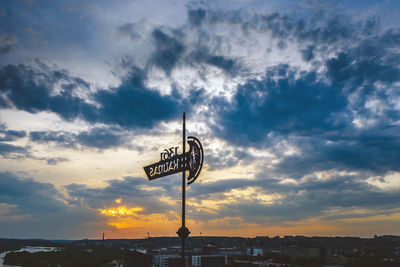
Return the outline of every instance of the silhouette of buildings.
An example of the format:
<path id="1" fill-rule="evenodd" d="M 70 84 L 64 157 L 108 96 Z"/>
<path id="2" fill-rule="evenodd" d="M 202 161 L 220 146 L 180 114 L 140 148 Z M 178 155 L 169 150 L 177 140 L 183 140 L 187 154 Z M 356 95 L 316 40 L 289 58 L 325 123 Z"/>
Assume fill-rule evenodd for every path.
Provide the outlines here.
<path id="1" fill-rule="evenodd" d="M 228 262 L 228 258 L 227 256 L 217 255 L 193 255 L 191 258 L 191 266 L 194 267 L 209 267 L 224 266 L 229 263 Z"/>
<path id="2" fill-rule="evenodd" d="M 299 247 L 282 247 L 280 250 L 281 255 L 288 256 L 292 259 L 299 258 L 315 258 L 317 259 L 322 258 L 322 249 L 320 248 Z"/>
<path id="3" fill-rule="evenodd" d="M 268 267 L 275 266 L 322 266 L 326 267 L 341 266 L 363 267 L 368 266 L 400 266 L 400 236 L 383 236 L 372 238 L 342 237 L 311 237 L 297 236 L 245 238 L 235 237 L 203 237 L 189 237 L 185 251 L 187 267 L 246 266 Z M 65 260 L 75 259 L 87 263 L 93 263 L 99 260 L 100 256 L 108 255 L 106 263 L 110 266 L 120 265 L 138 267 L 172 267 L 181 265 L 179 238 L 174 237 L 154 237 L 143 239 L 108 239 L 69 241 L 58 241 L 57 246 L 65 247 L 61 254 L 69 254 L 68 258 L 58 259 L 46 256 L 55 254 L 37 255 L 32 254 L 22 255 L 18 254 L 10 255 L 6 258 L 13 265 L 21 265 L 19 260 L 24 257 L 31 262 L 36 258 L 38 262 L 47 261 L 59 264 Z M 56 246 L 54 242 L 49 241 L 0 239 L 0 248 L 22 247 L 31 244 L 47 246 Z"/>

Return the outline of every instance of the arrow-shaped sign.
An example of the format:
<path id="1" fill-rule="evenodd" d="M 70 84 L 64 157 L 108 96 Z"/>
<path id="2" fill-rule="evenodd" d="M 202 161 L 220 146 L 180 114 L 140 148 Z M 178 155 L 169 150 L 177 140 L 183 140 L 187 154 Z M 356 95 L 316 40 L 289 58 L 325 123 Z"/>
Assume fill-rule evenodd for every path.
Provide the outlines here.
<path id="1" fill-rule="evenodd" d="M 200 142 L 195 136 L 190 136 L 186 139 L 190 147 L 188 152 L 181 154 L 175 156 L 174 153 L 170 153 L 174 155 L 165 159 L 153 164 L 144 167 L 144 170 L 149 180 L 153 180 L 159 178 L 184 171 L 189 171 L 189 175 L 187 179 L 189 184 L 193 183 L 196 180 L 200 173 L 202 168 L 204 157 L 203 150 L 202 146 Z"/>

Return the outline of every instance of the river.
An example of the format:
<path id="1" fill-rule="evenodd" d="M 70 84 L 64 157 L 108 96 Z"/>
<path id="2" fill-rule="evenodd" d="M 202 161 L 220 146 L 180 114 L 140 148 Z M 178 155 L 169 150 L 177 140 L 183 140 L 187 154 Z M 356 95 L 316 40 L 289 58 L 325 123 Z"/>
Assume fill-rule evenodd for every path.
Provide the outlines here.
<path id="1" fill-rule="evenodd" d="M 0 254 L 0 267 L 14 267 L 16 266 L 9 265 L 5 265 L 4 262 L 4 258 L 8 252 L 18 252 L 27 251 L 31 253 L 38 252 L 47 252 L 59 250 L 61 249 L 58 247 L 43 247 L 31 246 L 27 246 L 20 249 L 21 250 L 12 251 L 8 251 L 1 253 Z"/>

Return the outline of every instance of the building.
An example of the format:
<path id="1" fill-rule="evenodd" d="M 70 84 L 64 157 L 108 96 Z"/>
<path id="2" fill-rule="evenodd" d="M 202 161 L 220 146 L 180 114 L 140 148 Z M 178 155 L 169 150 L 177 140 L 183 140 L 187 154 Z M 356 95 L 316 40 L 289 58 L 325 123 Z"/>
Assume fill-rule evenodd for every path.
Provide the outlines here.
<path id="1" fill-rule="evenodd" d="M 193 255 L 192 258 L 192 267 L 221 267 L 226 265 L 228 260 L 227 256 L 217 255 Z"/>
<path id="2" fill-rule="evenodd" d="M 253 248 L 247 248 L 246 253 L 246 255 L 253 256 L 263 256 L 263 249 L 261 248 L 255 248 L 251 247 Z"/>
<path id="3" fill-rule="evenodd" d="M 324 267 L 340 267 L 349 266 L 353 266 L 360 260 L 357 258 L 338 257 L 327 257 L 325 258 L 324 259 Z"/>
<path id="4" fill-rule="evenodd" d="M 153 260 L 152 255 L 147 254 L 136 251 L 132 251 L 134 252 L 129 252 L 128 256 L 125 263 L 120 264 L 120 266 L 124 266 L 143 267 L 150 267 L 152 266 L 152 262 Z"/>
<path id="5" fill-rule="evenodd" d="M 170 267 L 171 263 L 171 260 L 168 259 L 176 259 L 181 257 L 178 255 L 160 254 L 162 255 L 154 255 L 153 258 L 153 262 L 154 266 L 159 267 Z"/>
<path id="6" fill-rule="evenodd" d="M 322 249 L 320 248 L 313 248 L 293 247 L 283 247 L 280 249 L 281 255 L 283 255 L 288 256 L 293 259 L 298 258 L 322 258 Z"/>
<path id="7" fill-rule="evenodd" d="M 243 255 L 243 250 L 236 248 L 219 248 L 218 250 L 218 254 L 221 255 L 227 256 L 238 255 Z"/>

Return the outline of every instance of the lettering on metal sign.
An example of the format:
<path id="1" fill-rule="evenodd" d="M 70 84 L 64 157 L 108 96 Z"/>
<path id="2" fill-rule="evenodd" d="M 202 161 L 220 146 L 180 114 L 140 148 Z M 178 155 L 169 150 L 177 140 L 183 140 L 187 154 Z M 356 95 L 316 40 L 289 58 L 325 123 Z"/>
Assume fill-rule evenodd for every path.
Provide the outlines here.
<path id="1" fill-rule="evenodd" d="M 168 149 L 164 149 L 160 154 L 160 161 L 158 162 L 144 167 L 144 170 L 149 180 L 153 180 L 159 178 L 184 171 L 189 171 L 189 175 L 187 179 L 189 184 L 193 183 L 196 180 L 200 173 L 202 168 L 204 158 L 203 149 L 201 143 L 196 137 L 190 136 L 187 138 L 187 142 L 190 146 L 189 151 L 183 154 L 177 154 L 178 147 L 172 147 Z"/>

